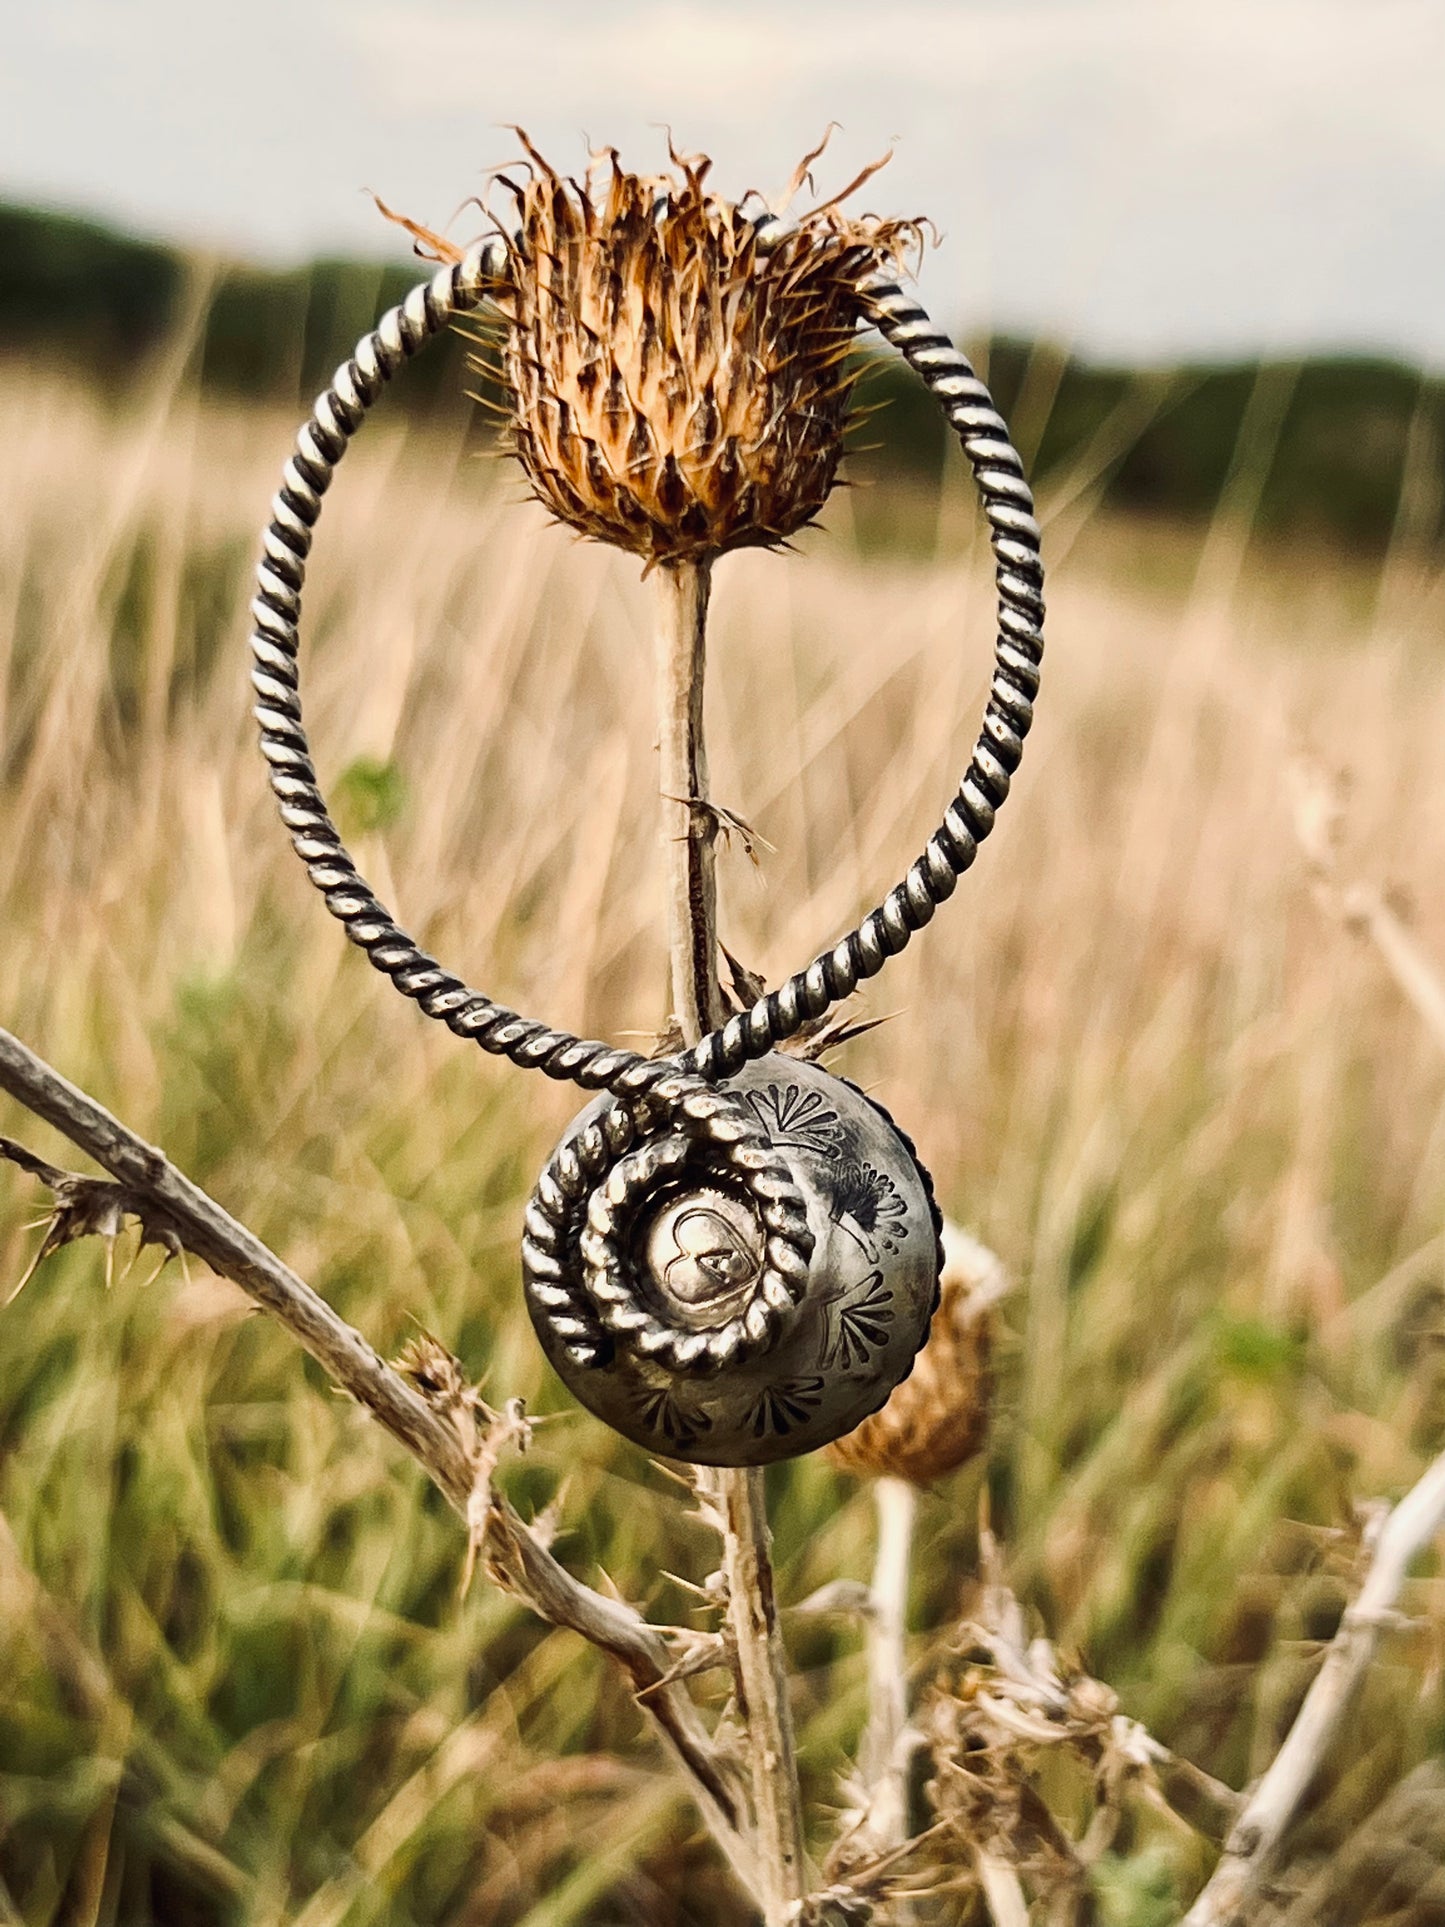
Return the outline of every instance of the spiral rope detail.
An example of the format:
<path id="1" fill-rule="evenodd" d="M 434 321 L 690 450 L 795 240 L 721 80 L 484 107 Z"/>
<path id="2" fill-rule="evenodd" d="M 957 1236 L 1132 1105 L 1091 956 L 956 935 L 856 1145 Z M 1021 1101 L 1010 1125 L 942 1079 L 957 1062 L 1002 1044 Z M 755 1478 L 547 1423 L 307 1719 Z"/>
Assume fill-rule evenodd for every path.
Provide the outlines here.
<path id="1" fill-rule="evenodd" d="M 971 462 L 995 554 L 999 616 L 993 681 L 981 731 L 957 794 L 909 872 L 855 929 L 780 986 L 676 1058 L 655 1060 L 521 1016 L 442 967 L 405 932 L 358 871 L 325 804 L 302 720 L 298 669 L 299 625 L 306 564 L 326 491 L 353 436 L 393 375 L 456 317 L 477 310 L 504 270 L 505 243 L 494 237 L 416 287 L 359 342 L 303 424 L 270 510 L 253 602 L 252 675 L 261 746 L 284 826 L 325 906 L 374 965 L 426 1014 L 493 1055 L 616 1099 L 552 1156 L 528 1209 L 523 1247 L 529 1280 L 578 1363 L 602 1358 L 619 1342 L 679 1372 L 713 1373 L 764 1348 L 803 1293 L 814 1243 L 798 1188 L 752 1112 L 717 1085 L 792 1036 L 879 971 L 952 894 L 1005 800 L 1030 725 L 1042 651 L 1042 568 L 1031 494 L 1004 424 L 968 361 L 887 273 L 874 272 L 859 281 L 859 314 L 899 350 L 940 404 Z M 686 1173 L 711 1172 L 750 1200 L 763 1234 L 765 1261 L 748 1300 L 726 1324 L 703 1331 L 677 1331 L 641 1304 L 631 1280 L 625 1232 L 643 1196 Z"/>

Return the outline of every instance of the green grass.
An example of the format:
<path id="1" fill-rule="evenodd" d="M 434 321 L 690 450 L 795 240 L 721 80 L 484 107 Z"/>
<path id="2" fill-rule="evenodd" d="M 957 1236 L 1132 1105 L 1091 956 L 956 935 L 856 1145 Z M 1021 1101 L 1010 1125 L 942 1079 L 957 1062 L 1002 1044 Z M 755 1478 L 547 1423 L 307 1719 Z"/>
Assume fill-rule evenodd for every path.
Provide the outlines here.
<path id="1" fill-rule="evenodd" d="M 1353 1502 L 1401 1491 L 1445 1432 L 1445 1065 L 1371 953 L 1320 914 L 1294 845 L 1281 765 L 1297 742 L 1354 771 L 1346 858 L 1413 899 L 1422 942 L 1445 958 L 1445 681 L 1437 565 L 1400 540 L 1377 571 L 1250 547 L 1247 485 L 1203 533 L 1098 522 L 1084 475 L 1048 502 L 1052 648 L 1037 731 L 1008 812 L 957 900 L 871 994 L 888 1023 L 845 1057 L 916 1135 L 948 1209 L 999 1250 L 1014 1273 L 990 1456 L 923 1501 L 914 1604 L 920 1657 L 968 1596 L 982 1487 L 1030 1610 L 1167 1743 L 1237 1785 L 1267 1759 L 1347 1596 Z M 103 1286 L 100 1253 L 84 1247 L 50 1261 L 0 1322 L 0 1916 L 25 1922 L 644 1927 L 737 1920 L 736 1901 L 625 1693 L 596 1655 L 480 1584 L 460 1600 L 461 1533 L 422 1475 L 233 1290 L 197 1270 Z M 663 1476 L 571 1406 L 541 1365 L 519 1301 L 521 1205 L 576 1096 L 473 1055 L 393 997 L 323 915 L 276 825 L 248 725 L 244 619 L 251 540 L 290 434 L 284 417 L 220 410 L 166 379 L 109 414 L 79 393 L 13 375 L 0 386 L 0 1008 L 4 1021 L 166 1150 L 387 1350 L 424 1324 L 486 1384 L 545 1415 L 534 1456 L 504 1474 L 524 1511 L 564 1493 L 561 1555 L 665 1618 L 703 1624 L 670 1572 L 701 1579 L 716 1551 Z M 662 1017 L 647 599 L 629 566 L 547 529 L 454 444 L 377 424 L 339 478 L 311 578 L 307 715 L 367 870 L 437 953 L 516 1004 L 595 1035 L 648 1033 Z M 719 570 L 710 708 L 715 790 L 778 847 L 756 870 L 735 847 L 723 866 L 725 939 L 774 981 L 842 927 L 905 865 L 963 766 L 986 681 L 991 596 L 965 497 L 931 501 L 932 554 L 861 560 L 845 498 L 803 560 L 739 557 Z M 1411 1587 L 1427 1629 L 1391 1640 L 1309 1825 L 1333 1839 L 1445 1736 L 1434 1569 Z M 868 1494 L 816 1459 L 770 1477 L 783 1603 L 870 1561 Z M 856 1639 L 812 1625 L 791 1634 L 804 1768 L 819 1833 L 864 1710 Z M 1192 1835 L 1142 1817 L 1098 1871 L 1101 1921 L 1152 1927 L 1208 1865 Z M 20 1275 L 42 1201 L 19 1175 L 0 1172 L 0 1280 Z M 65 1161 L 52 1134 L 0 1103 L 0 1128 Z"/>

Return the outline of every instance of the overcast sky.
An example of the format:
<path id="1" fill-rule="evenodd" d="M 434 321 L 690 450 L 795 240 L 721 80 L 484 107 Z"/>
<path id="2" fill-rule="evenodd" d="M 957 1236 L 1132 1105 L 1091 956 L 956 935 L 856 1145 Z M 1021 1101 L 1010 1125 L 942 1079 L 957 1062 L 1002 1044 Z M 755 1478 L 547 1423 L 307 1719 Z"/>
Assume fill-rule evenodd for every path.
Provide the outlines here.
<path id="1" fill-rule="evenodd" d="M 954 324 L 1041 330 L 1096 354 L 1159 359 L 1191 351 L 1381 348 L 1445 367 L 1445 0 L 773 0 L 512 0 L 0 0 L 0 195 L 96 211 L 133 227 L 281 260 L 318 250 L 399 252 L 362 190 L 370 186 L 411 215 L 438 226 L 517 148 L 505 125 L 517 121 L 569 172 L 584 165 L 587 144 L 617 143 L 626 163 L 647 172 L 665 161 L 665 122 L 682 148 L 711 151 L 724 190 L 777 189 L 831 118 L 843 124 L 816 176 L 826 193 L 893 144 L 894 161 L 863 193 L 863 206 L 935 218 L 944 243 L 923 268 L 924 295 Z"/>

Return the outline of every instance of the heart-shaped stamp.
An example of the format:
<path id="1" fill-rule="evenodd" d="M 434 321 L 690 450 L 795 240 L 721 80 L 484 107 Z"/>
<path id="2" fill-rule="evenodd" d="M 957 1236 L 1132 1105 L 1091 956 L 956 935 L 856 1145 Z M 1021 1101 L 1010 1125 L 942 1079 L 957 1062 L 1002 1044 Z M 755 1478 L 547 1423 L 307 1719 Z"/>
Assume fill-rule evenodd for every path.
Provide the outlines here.
<path id="1" fill-rule="evenodd" d="M 700 1311 L 732 1310 L 732 1302 L 749 1289 L 761 1271 L 762 1253 L 755 1219 L 746 1205 L 720 1192 L 706 1191 L 679 1198 L 659 1212 L 647 1239 L 648 1265 L 657 1286 L 676 1306 Z"/>

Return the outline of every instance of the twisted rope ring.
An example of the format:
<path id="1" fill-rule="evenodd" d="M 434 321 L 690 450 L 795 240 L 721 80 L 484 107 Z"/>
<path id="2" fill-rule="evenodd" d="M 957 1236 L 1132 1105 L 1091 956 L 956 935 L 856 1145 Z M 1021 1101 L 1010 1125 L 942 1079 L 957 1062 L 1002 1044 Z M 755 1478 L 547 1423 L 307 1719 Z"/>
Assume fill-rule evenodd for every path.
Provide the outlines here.
<path id="1" fill-rule="evenodd" d="M 683 1372 L 712 1372 L 764 1348 L 803 1291 L 813 1244 L 800 1195 L 751 1113 L 716 1085 L 785 1041 L 880 970 L 952 894 L 1005 800 L 1031 722 L 1042 651 L 1042 568 L 1031 494 L 1005 425 L 970 364 L 890 275 L 877 271 L 859 282 L 859 314 L 897 348 L 940 404 L 972 466 L 995 554 L 998 613 L 994 676 L 981 731 L 962 781 L 939 826 L 905 876 L 855 929 L 780 986 L 675 1059 L 654 1060 L 520 1016 L 442 967 L 403 930 L 358 871 L 326 806 L 302 720 L 297 657 L 304 571 L 325 494 L 347 446 L 391 377 L 454 318 L 477 309 L 505 268 L 505 243 L 493 237 L 416 287 L 359 342 L 303 424 L 271 508 L 252 606 L 254 710 L 271 786 L 294 848 L 329 910 L 374 965 L 426 1014 L 491 1054 L 618 1099 L 553 1157 L 528 1208 L 523 1252 L 535 1290 L 547 1295 L 577 1361 L 601 1360 L 619 1340 Z M 658 1176 L 698 1164 L 723 1172 L 751 1201 L 764 1231 L 765 1264 L 747 1303 L 727 1325 L 703 1332 L 677 1332 L 636 1301 L 615 1232 L 625 1207 Z M 585 1268 L 578 1287 L 563 1258 L 570 1240 L 579 1239 Z M 781 239 L 780 222 L 760 227 L 760 247 Z"/>

